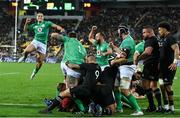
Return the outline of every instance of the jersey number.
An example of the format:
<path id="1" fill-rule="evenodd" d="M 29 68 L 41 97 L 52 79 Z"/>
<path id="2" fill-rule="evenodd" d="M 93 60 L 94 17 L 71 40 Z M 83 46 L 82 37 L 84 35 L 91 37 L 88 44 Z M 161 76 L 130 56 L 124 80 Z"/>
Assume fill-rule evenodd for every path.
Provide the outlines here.
<path id="1" fill-rule="evenodd" d="M 97 69 L 95 72 L 96 80 L 99 76 L 99 71 Z"/>
<path id="2" fill-rule="evenodd" d="M 83 54 L 83 52 L 81 46 L 78 46 L 78 49 L 79 53 Z"/>

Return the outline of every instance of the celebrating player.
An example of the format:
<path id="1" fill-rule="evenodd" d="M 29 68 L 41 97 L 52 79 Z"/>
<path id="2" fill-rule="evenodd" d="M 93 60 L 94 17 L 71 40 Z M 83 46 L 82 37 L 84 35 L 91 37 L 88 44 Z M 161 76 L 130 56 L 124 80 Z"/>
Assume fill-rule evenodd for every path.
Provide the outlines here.
<path id="1" fill-rule="evenodd" d="M 101 66 L 102 71 L 103 71 L 105 67 L 109 66 L 108 59 L 108 55 L 112 54 L 112 50 L 109 46 L 107 42 L 105 40 L 105 36 L 102 32 L 98 32 L 95 36 L 95 39 L 94 36 L 94 32 L 96 31 L 97 27 L 98 26 L 93 26 L 90 33 L 89 34 L 89 40 L 92 44 L 96 46 L 96 53 L 97 51 L 96 56 L 97 63 Z"/>
<path id="2" fill-rule="evenodd" d="M 45 60 L 47 46 L 48 36 L 49 30 L 51 27 L 61 31 L 65 30 L 60 26 L 55 24 L 50 21 L 44 21 L 44 17 L 43 13 L 38 13 L 37 16 L 37 22 L 34 23 L 30 25 L 31 20 L 28 17 L 26 20 L 24 27 L 24 31 L 30 30 L 34 31 L 35 35 L 35 36 L 33 40 L 26 48 L 23 53 L 23 56 L 20 58 L 19 58 L 18 62 L 23 62 L 27 58 L 28 54 L 34 51 L 37 51 L 37 62 L 36 67 L 33 71 L 31 75 L 31 79 L 34 79 L 35 76 L 41 67 L 43 63 L 44 58 Z"/>

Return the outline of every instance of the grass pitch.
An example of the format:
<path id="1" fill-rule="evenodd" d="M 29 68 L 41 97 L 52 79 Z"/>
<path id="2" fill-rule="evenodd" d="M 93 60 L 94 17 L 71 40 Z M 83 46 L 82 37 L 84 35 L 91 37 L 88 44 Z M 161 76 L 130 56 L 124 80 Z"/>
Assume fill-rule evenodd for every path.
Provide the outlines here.
<path id="1" fill-rule="evenodd" d="M 63 81 L 63 77 L 62 73 L 60 69 L 60 64 L 44 64 L 40 71 L 38 73 L 35 79 L 36 80 L 30 80 L 30 77 L 31 73 L 35 66 L 35 64 L 27 63 L 0 63 L 0 117 L 76 117 L 74 114 L 70 113 L 61 112 L 57 112 L 55 109 L 52 114 L 39 114 L 38 111 L 45 107 L 44 103 L 43 102 L 44 98 L 54 98 L 57 83 Z M 175 97 L 175 107 L 176 111 L 173 115 L 158 113 L 152 112 L 154 113 L 144 113 L 146 114 L 142 117 L 180 117 L 180 71 L 179 68 L 176 74 L 176 78 L 174 81 L 174 85 L 173 85 Z M 115 117 L 131 117 L 130 114 L 134 111 L 129 109 L 124 109 L 124 113 L 117 113 L 112 116 Z M 146 108 L 147 106 L 147 102 L 147 99 L 137 100 L 142 108 Z M 89 115 L 84 115 L 87 116 L 91 116 Z"/>

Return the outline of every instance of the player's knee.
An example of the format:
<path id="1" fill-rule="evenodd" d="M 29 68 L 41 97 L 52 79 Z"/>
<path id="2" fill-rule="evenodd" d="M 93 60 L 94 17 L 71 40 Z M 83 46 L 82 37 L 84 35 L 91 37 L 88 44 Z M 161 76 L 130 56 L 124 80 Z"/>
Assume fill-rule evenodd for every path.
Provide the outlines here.
<path id="1" fill-rule="evenodd" d="M 66 78 L 68 81 L 66 81 L 68 86 L 68 88 L 72 88 L 78 85 L 78 78 L 72 77 L 74 76 L 67 75 Z"/>
<path id="2" fill-rule="evenodd" d="M 167 91 L 167 95 L 169 96 L 173 96 L 174 94 L 174 92 L 172 91 Z"/>

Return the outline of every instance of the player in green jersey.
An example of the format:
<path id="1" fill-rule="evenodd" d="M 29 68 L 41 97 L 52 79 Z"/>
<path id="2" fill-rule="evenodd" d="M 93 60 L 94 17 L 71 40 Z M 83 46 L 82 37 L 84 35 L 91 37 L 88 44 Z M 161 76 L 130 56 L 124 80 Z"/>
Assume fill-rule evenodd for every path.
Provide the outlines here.
<path id="1" fill-rule="evenodd" d="M 138 43 L 135 47 L 134 60 L 134 64 L 137 65 L 135 61 L 138 57 L 144 50 L 144 42 L 145 44 L 144 39 L 142 42 Z"/>
<path id="2" fill-rule="evenodd" d="M 85 57 L 86 59 L 87 54 L 86 50 L 80 42 L 80 41 L 77 40 L 77 34 L 75 32 L 71 32 L 67 34 L 69 35 L 68 36 L 64 36 L 57 33 L 52 33 L 50 37 L 58 39 L 62 41 L 64 45 L 64 53 L 63 58 L 61 62 L 61 69 L 64 75 L 65 79 L 64 81 L 66 85 L 66 88 L 75 88 L 73 87 L 77 86 L 78 82 L 79 79 L 81 74 L 78 69 L 74 70 L 70 68 L 66 65 L 66 61 L 67 62 L 74 64 L 80 64 L 84 63 Z M 74 100 L 80 110 L 83 111 L 85 110 L 84 106 L 81 100 L 77 99 L 74 98 Z"/>
<path id="3" fill-rule="evenodd" d="M 37 62 L 36 67 L 33 71 L 32 76 L 31 74 L 31 79 L 34 79 L 35 76 L 37 72 L 38 72 L 42 65 L 46 55 L 47 44 L 48 38 L 49 30 L 51 27 L 61 31 L 65 30 L 60 26 L 55 24 L 50 21 L 44 21 L 44 15 L 42 13 L 38 13 L 37 16 L 37 22 L 34 23 L 30 25 L 31 19 L 27 18 L 24 27 L 24 31 L 26 32 L 28 30 L 34 31 L 35 35 L 33 40 L 26 48 L 23 53 L 23 56 L 20 58 L 19 58 L 18 62 L 23 62 L 27 58 L 28 54 L 34 51 L 37 51 Z"/>
<path id="4" fill-rule="evenodd" d="M 95 36 L 94 38 L 94 34 L 97 29 L 97 26 L 93 26 L 89 34 L 89 40 L 92 44 L 96 46 L 96 59 L 97 63 L 101 66 L 101 70 L 103 71 L 105 67 L 109 66 L 108 59 L 109 55 L 112 54 L 112 50 L 109 46 L 107 42 L 105 40 L 105 36 L 102 32 L 98 32 Z"/>
<path id="5" fill-rule="evenodd" d="M 68 88 L 72 88 L 72 87 L 76 86 L 78 81 L 76 81 L 80 76 L 80 75 L 79 71 L 72 70 L 71 68 L 67 67 L 67 65 L 65 64 L 68 60 L 69 63 L 76 64 L 81 64 L 83 63 L 85 59 L 87 54 L 85 49 L 81 43 L 77 39 L 76 33 L 72 32 L 71 32 L 67 35 L 69 36 L 64 36 L 57 33 L 53 33 L 52 32 L 51 37 L 54 38 L 61 40 L 64 44 L 64 54 L 63 58 L 61 62 L 61 68 L 63 72 L 65 77 L 66 77 L 65 80 L 66 84 Z"/>
<path id="6" fill-rule="evenodd" d="M 117 104 L 117 109 L 118 107 L 118 103 L 120 108 L 121 106 L 120 107 L 121 94 L 119 93 L 119 89 L 121 89 L 121 91 L 126 97 L 129 101 L 130 103 L 136 111 L 132 114 L 130 114 L 134 116 L 143 115 L 143 113 L 137 102 L 135 97 L 130 93 L 130 85 L 132 78 L 132 77 L 135 72 L 136 65 L 133 65 L 133 57 L 135 50 L 135 44 L 134 39 L 130 36 L 128 28 L 126 26 L 120 25 L 118 29 L 118 33 L 119 35 L 123 40 L 119 48 L 117 47 L 112 43 L 110 45 L 113 49 L 116 52 L 122 55 L 120 59 L 125 59 L 122 61 L 126 60 L 127 61 L 123 64 L 122 64 L 119 66 L 120 78 L 117 78 L 115 82 L 116 90 L 114 91 L 116 100 L 118 99 Z M 122 63 L 118 60 L 113 60 L 111 63 L 111 65 Z M 120 110 L 119 108 L 118 110 Z"/>
<path id="7" fill-rule="evenodd" d="M 135 51 L 133 59 L 134 62 L 133 62 L 136 66 L 137 64 L 137 71 L 143 72 L 142 71 L 140 67 L 139 63 L 136 62 L 138 61 L 136 61 L 140 55 L 144 52 L 144 45 L 145 41 L 143 40 L 142 42 L 138 43 L 135 47 Z"/>

